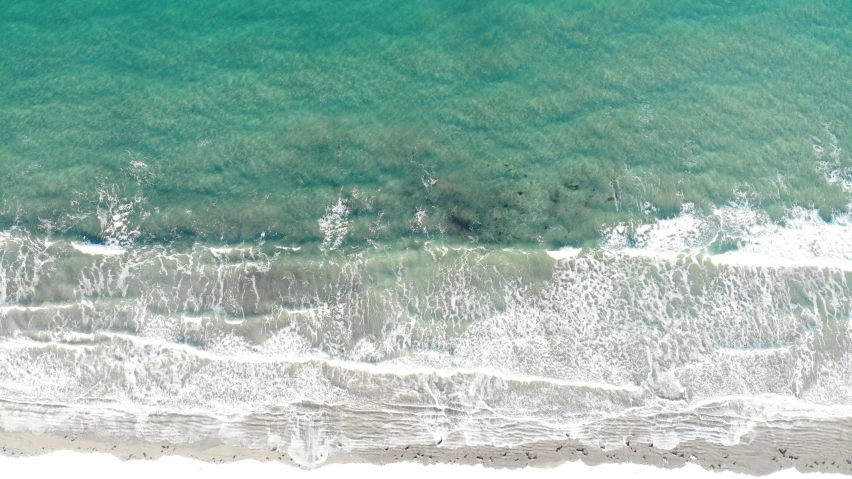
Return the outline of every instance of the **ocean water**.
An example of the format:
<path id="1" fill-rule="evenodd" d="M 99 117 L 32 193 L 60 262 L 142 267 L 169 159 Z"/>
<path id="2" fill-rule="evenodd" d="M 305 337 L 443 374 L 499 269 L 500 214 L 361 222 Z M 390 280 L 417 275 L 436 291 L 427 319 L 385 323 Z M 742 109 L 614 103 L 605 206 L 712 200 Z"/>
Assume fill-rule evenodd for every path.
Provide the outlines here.
<path id="1" fill-rule="evenodd" d="M 791 424 L 852 418 L 852 124 L 852 5 L 847 2 L 752 1 L 306 2 L 12 2 L 0 3 L 0 427 L 12 431 L 87 431 L 179 444 L 213 437 L 228 444 L 284 448 L 304 467 L 318 466 L 335 454 L 400 444 L 511 445 L 567 437 L 618 448 L 630 439 L 669 448 L 692 438 L 734 445 L 757 427 L 789 429 Z"/>

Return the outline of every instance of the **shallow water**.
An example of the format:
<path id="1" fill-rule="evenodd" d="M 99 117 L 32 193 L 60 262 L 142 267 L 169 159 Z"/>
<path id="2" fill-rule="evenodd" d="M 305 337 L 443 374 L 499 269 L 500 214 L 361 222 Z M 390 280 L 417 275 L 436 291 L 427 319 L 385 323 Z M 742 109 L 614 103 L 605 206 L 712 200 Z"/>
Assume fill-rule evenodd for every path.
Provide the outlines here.
<path id="1" fill-rule="evenodd" d="M 423 2 L 402 6 L 392 2 L 153 2 L 104 2 L 79 7 L 16 1 L 0 6 L 3 31 L 0 163 L 5 225 L 51 223 L 53 228 L 96 241 L 106 239 L 94 213 L 116 196 L 134 204 L 127 217 L 140 241 L 255 241 L 262 236 L 313 245 L 325 236 L 316 221 L 343 199 L 351 229 L 343 244 L 395 243 L 402 238 L 437 238 L 503 244 L 581 245 L 597 240 L 601 224 L 677 214 L 686 201 L 707 212 L 743 192 L 778 220 L 790 206 L 815 207 L 825 219 L 845 210 L 848 199 L 840 184 L 849 180 L 849 57 L 851 9 L 846 2 L 554 2 Z"/>
<path id="2" fill-rule="evenodd" d="M 843 2 L 668 2 L 664 5 L 630 2 L 423 2 L 405 5 L 381 2 L 102 3 L 70 6 L 17 1 L 0 5 L 0 198 L 0 426 L 6 429 L 127 431 L 149 440 L 185 442 L 205 437 L 286 447 L 307 466 L 323 463 L 336 450 L 440 440 L 448 445 L 513 444 L 567 436 L 618 448 L 628 436 L 667 447 L 695 437 L 732 445 L 756 425 L 849 416 L 852 405 L 851 230 L 852 158 L 849 151 L 851 7 Z"/>

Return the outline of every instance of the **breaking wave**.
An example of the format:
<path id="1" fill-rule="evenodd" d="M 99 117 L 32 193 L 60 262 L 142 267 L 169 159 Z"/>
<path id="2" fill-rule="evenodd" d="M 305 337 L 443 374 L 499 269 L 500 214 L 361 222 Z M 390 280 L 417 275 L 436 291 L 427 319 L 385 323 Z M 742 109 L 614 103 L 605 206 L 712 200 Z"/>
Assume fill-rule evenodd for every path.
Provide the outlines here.
<path id="1" fill-rule="evenodd" d="M 193 248 L 136 245 L 124 240 L 97 246 L 53 240 L 18 229 L 0 235 L 0 428 L 33 431 L 97 429 L 109 435 L 128 430 L 147 440 L 182 442 L 211 437 L 254 447 L 283 447 L 305 467 L 320 464 L 337 452 L 399 444 L 440 442 L 443 448 L 485 444 L 510 445 L 566 437 L 617 448 L 629 437 L 665 448 L 695 438 L 734 445 L 757 424 L 782 428 L 792 421 L 852 416 L 851 246 L 849 217 L 827 222 L 808 209 L 793 210 L 783 223 L 774 222 L 746 204 L 730 205 L 704 215 L 688 205 L 676 218 L 606 229 L 601 247 L 547 252 L 429 244 L 419 249 L 348 254 L 334 250 L 345 233 L 346 204 L 338 203 L 321 222 L 327 226 L 322 251 L 265 244 L 224 248 L 196 244 Z M 131 240 L 133 229 L 109 228 Z M 104 215 L 124 224 L 121 213 Z"/>

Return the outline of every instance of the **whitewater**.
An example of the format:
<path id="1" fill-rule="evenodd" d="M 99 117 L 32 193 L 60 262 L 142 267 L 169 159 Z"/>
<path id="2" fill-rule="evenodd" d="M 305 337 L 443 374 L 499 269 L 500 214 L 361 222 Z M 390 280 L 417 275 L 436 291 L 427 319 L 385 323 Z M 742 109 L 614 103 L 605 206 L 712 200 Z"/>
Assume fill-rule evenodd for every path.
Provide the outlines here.
<path id="1" fill-rule="evenodd" d="M 481 446 L 511 447 L 567 439 L 611 451 L 641 442 L 668 451 L 696 439 L 730 447 L 755 434 L 774 434 L 852 421 L 852 313 L 850 219 L 844 215 L 826 222 L 814 210 L 792 209 L 783 222 L 773 222 L 742 201 L 705 214 L 688 205 L 674 218 L 604 228 L 600 247 L 552 251 L 427 243 L 421 248 L 344 251 L 291 248 L 264 242 L 226 247 L 197 244 L 190 247 L 109 242 L 99 245 L 83 244 L 18 228 L 3 233 L 0 279 L 0 426 L 6 432 L 87 434 L 167 444 L 215 440 L 227 445 L 287 451 L 295 464 L 311 469 L 343 454 L 416 444 L 452 449 Z"/>

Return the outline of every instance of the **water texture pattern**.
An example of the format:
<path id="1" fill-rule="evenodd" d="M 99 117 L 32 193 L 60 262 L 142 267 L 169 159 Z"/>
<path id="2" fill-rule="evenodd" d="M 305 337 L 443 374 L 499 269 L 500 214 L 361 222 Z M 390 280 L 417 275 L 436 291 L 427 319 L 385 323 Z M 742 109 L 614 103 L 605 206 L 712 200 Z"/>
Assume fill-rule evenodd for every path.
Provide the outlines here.
<path id="1" fill-rule="evenodd" d="M 125 196 L 143 198 L 148 217 L 138 225 L 140 237 L 150 240 L 254 241 L 262 234 L 300 244 L 323 240 L 317 220 L 342 197 L 349 206 L 349 243 L 394 242 L 407 236 L 474 237 L 487 243 L 577 245 L 596 240 L 600 226 L 650 215 L 669 217 L 689 201 L 706 211 L 729 200 L 737 187 L 751 194 L 778 220 L 787 206 L 813 206 L 827 219 L 846 207 L 847 196 L 815 163 L 845 178 L 849 166 L 850 25 L 852 10 L 847 2 L 675 2 L 378 2 L 101 2 L 81 6 L 15 0 L 0 5 L 2 23 L 0 151 L 4 224 L 38 225 L 43 219 L 95 240 L 100 231 L 90 205 L 99 202 L 98 181 Z"/>
<path id="2" fill-rule="evenodd" d="M 299 466 L 316 467 L 336 454 L 412 444 L 512 446 L 567 437 L 607 449 L 643 442 L 667 449 L 694 438 L 731 446 L 756 430 L 788 430 L 811 421 L 852 420 L 852 129 L 852 5 L 842 1 L 348 2 L 14 2 L 0 4 L 0 428 L 7 431 L 86 432 L 172 444 L 206 440 L 287 452 Z"/>

